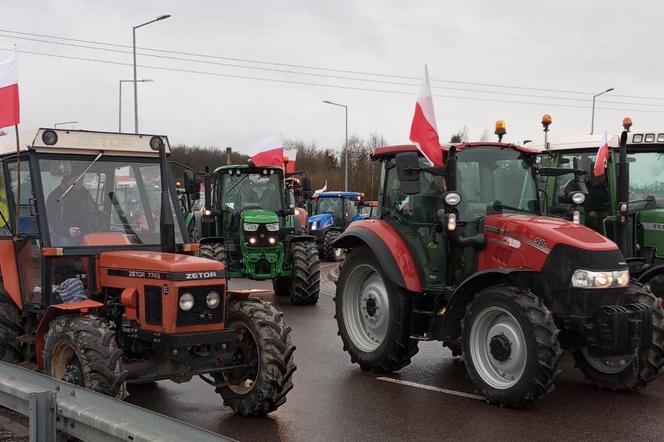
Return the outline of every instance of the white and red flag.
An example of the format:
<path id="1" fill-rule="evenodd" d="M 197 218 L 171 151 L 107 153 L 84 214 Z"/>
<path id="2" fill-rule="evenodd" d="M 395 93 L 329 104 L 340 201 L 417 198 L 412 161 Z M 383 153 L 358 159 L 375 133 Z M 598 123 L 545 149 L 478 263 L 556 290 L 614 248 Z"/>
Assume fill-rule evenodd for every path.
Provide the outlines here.
<path id="1" fill-rule="evenodd" d="M 607 132 L 605 132 L 602 142 L 598 150 L 596 157 L 593 172 L 593 176 L 598 177 L 604 175 L 606 170 L 607 165 L 610 152 L 609 149 L 608 139 Z"/>
<path id="2" fill-rule="evenodd" d="M 263 139 L 253 145 L 250 151 L 253 152 L 259 152 L 251 156 L 250 160 L 256 167 L 271 166 L 277 166 L 284 167 L 284 153 L 282 140 L 280 136 L 271 136 Z"/>
<path id="3" fill-rule="evenodd" d="M 12 54 L 8 59 L 0 62 L 0 128 L 10 126 L 17 125 L 20 121 L 18 82 L 16 55 Z"/>
<path id="4" fill-rule="evenodd" d="M 433 102 L 430 85 L 427 66 L 425 64 L 424 80 L 419 93 L 411 126 L 410 139 L 418 148 L 431 164 L 435 167 L 443 166 L 443 155 L 436 126 Z"/>
<path id="5" fill-rule="evenodd" d="M 327 191 L 327 181 L 326 179 L 324 186 L 321 188 L 316 190 L 313 194 L 314 197 L 318 196 L 318 195 Z"/>

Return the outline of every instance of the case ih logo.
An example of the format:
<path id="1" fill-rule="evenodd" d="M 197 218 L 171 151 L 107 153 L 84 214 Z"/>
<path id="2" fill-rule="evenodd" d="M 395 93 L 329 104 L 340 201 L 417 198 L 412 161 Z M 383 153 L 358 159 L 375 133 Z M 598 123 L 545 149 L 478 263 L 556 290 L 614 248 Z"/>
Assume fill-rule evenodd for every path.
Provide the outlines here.
<path id="1" fill-rule="evenodd" d="M 485 227 L 485 231 L 497 234 L 503 234 L 504 232 L 505 231 L 503 227 L 501 227 L 490 225 L 486 225 Z"/>
<path id="2" fill-rule="evenodd" d="M 660 223 L 652 223 L 642 222 L 644 229 L 648 230 L 659 231 L 664 231 L 664 224 Z"/>

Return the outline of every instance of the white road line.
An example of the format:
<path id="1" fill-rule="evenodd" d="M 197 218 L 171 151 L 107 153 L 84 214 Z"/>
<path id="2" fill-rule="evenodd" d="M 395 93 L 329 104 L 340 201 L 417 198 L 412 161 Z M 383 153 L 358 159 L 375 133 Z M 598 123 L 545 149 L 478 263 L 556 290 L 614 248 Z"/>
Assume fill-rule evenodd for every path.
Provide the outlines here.
<path id="1" fill-rule="evenodd" d="M 394 383 L 423 389 L 452 395 L 477 400 L 484 401 L 487 399 L 480 395 L 473 394 L 456 391 L 438 387 L 426 385 L 408 381 L 385 377 L 378 377 L 375 379 L 379 380 Z"/>

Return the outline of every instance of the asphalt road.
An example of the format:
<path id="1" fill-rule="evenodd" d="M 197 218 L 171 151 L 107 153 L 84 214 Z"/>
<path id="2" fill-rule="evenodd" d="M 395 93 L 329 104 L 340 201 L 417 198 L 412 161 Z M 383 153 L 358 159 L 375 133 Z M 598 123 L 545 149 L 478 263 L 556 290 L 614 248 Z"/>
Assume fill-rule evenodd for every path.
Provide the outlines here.
<path id="1" fill-rule="evenodd" d="M 364 373 L 355 365 L 351 364 L 347 353 L 343 353 L 334 318 L 333 284 L 327 281 L 327 271 L 334 265 L 326 262 L 322 267 L 322 291 L 318 306 L 297 307 L 270 294 L 264 297 L 285 312 L 285 319 L 293 330 L 292 337 L 297 347 L 295 355 L 298 368 L 294 376 L 294 386 L 285 405 L 266 418 L 244 418 L 234 416 L 211 387 L 198 379 L 180 385 L 167 381 L 130 388 L 131 402 L 242 441 L 413 440 L 453 439 L 476 440 L 664 440 L 664 379 L 660 378 L 640 393 L 613 393 L 597 390 L 587 385 L 569 357 L 565 358 L 557 389 L 534 408 L 527 410 L 502 409 L 484 402 L 473 395 L 473 388 L 466 376 L 464 366 L 437 342 L 420 343 L 420 350 L 411 365 L 397 373 L 385 376 Z M 234 288 L 271 288 L 270 284 L 234 280 Z"/>

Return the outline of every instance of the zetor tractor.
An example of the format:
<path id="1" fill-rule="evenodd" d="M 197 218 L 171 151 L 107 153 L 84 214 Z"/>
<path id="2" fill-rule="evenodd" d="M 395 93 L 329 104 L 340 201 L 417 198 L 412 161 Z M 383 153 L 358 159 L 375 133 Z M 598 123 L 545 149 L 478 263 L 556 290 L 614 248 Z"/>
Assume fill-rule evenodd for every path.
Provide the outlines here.
<path id="1" fill-rule="evenodd" d="M 308 219 L 309 231 L 314 237 L 320 253 L 324 260 L 337 261 L 343 258 L 343 250 L 332 246 L 333 242 L 348 226 L 352 222 L 363 218 L 358 209 L 361 204 L 363 194 L 358 192 L 345 192 L 329 191 L 316 194 L 311 200 L 311 214 Z"/>
<path id="2" fill-rule="evenodd" d="M 293 203 L 293 192 L 286 187 L 282 167 L 257 167 L 250 165 L 229 165 L 220 167 L 205 178 L 205 197 L 206 205 L 201 221 L 200 256 L 226 263 L 227 278 L 248 278 L 254 280 L 272 280 L 276 296 L 289 296 L 292 304 L 311 305 L 318 302 L 320 285 L 318 252 L 312 237 L 301 233 L 301 220 L 296 214 L 298 210 Z"/>
<path id="3" fill-rule="evenodd" d="M 0 265 L 2 284 L 0 291 L 0 359 L 31 367 L 53 377 L 119 398 L 127 396 L 126 385 L 168 379 L 181 384 L 198 376 L 211 385 L 237 414 L 262 415 L 275 410 L 285 402 L 294 370 L 293 347 L 281 314 L 269 304 L 249 297 L 247 293 L 227 291 L 223 264 L 191 255 L 197 246 L 188 242 L 176 201 L 175 187 L 171 184 L 165 158 L 170 148 L 166 137 L 66 130 L 41 129 L 20 134 L 19 153 L 11 140 L 0 140 L 0 191 L 5 197 L 0 209 Z"/>
<path id="4" fill-rule="evenodd" d="M 539 216 L 541 205 L 536 174 L 553 175 L 570 171 L 537 167 L 537 150 L 504 143 L 481 142 L 455 145 L 446 150 L 446 167 L 429 167 L 413 145 L 377 148 L 372 156 L 383 163 L 380 218 L 354 222 L 333 244 L 350 251 L 336 279 L 336 318 L 344 348 L 363 370 L 386 372 L 398 370 L 409 364 L 421 340 L 440 340 L 456 355 L 462 355 L 469 375 L 478 392 L 490 402 L 503 406 L 522 407 L 534 404 L 554 389 L 563 350 L 572 352 L 578 366 L 595 386 L 612 390 L 639 390 L 655 379 L 664 364 L 664 313 L 657 299 L 638 283 L 631 283 L 626 262 L 615 244 L 587 227 L 560 219 Z"/>
<path id="5" fill-rule="evenodd" d="M 578 140 L 563 142 L 549 142 L 542 159 L 554 166 L 579 169 L 583 172 L 588 191 L 587 197 L 578 204 L 564 197 L 565 189 L 571 180 L 568 176 L 551 177 L 547 180 L 548 212 L 556 216 L 569 217 L 575 212 L 579 214 L 581 222 L 616 242 L 626 258 L 632 276 L 649 287 L 656 296 L 664 299 L 664 133 L 629 133 L 632 121 L 627 117 L 624 122 L 625 131 L 620 137 L 614 136 L 609 141 L 610 156 L 607 160 L 605 173 L 595 177 L 594 167 L 600 140 Z"/>

